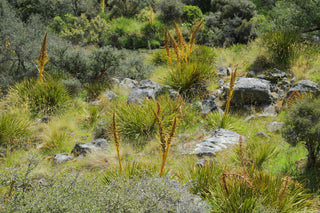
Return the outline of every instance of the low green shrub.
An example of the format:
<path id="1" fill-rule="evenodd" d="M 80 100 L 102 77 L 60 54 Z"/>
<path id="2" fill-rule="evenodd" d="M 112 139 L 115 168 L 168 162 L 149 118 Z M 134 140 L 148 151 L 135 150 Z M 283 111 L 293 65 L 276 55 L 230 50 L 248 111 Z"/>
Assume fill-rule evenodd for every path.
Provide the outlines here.
<path id="1" fill-rule="evenodd" d="M 272 31 L 265 33 L 262 37 L 263 44 L 266 46 L 270 54 L 273 61 L 278 64 L 285 67 L 289 66 L 296 54 L 296 51 L 297 45 L 299 41 L 299 34 L 296 32 L 292 30 L 287 30 L 283 31 Z"/>
<path id="2" fill-rule="evenodd" d="M 74 78 L 68 78 L 70 79 L 63 80 L 62 83 L 69 93 L 71 97 L 75 97 L 78 96 L 81 90 L 82 86 L 81 82 L 78 79 Z"/>
<path id="3" fill-rule="evenodd" d="M 169 1 L 163 0 L 159 3 L 160 15 L 161 19 L 165 22 L 168 22 L 177 20 L 181 18 L 183 14 L 183 12 L 184 4 L 180 1 L 182 0 L 173 0 Z"/>
<path id="4" fill-rule="evenodd" d="M 6 112 L 2 112 L 0 116 L 0 146 L 11 148 L 19 147 L 21 144 L 22 140 L 28 136 L 30 132 L 28 127 L 29 127 L 30 122 L 28 121 L 16 114 Z"/>
<path id="5" fill-rule="evenodd" d="M 46 179 L 49 184 L 45 187 L 38 181 L 27 181 L 14 183 L 14 189 L 12 198 L 3 198 L 7 201 L 3 206 L 1 210 L 5 212 L 78 212 L 207 212 L 209 209 L 207 204 L 199 197 L 190 193 L 187 188 L 176 181 L 166 178 L 149 178 L 147 177 L 128 180 L 120 177 L 114 178 L 107 184 L 103 184 L 96 177 L 77 177 L 68 176 L 64 178 Z M 9 188 L 13 181 L 7 177 L 1 177 L 1 186 L 5 185 Z M 25 186 L 21 183 L 30 183 L 28 190 L 23 190 L 19 187 Z M 18 181 L 17 179 L 12 179 Z"/>
<path id="6" fill-rule="evenodd" d="M 55 114 L 68 107 L 70 102 L 70 97 L 65 87 L 61 84 L 59 80 L 54 79 L 50 77 L 46 77 L 48 78 L 40 82 L 35 79 L 27 79 L 20 83 L 13 85 L 10 89 L 8 98 L 10 103 L 14 104 L 27 105 L 30 111 L 34 116 L 43 114 L 44 115 L 50 115 Z"/>

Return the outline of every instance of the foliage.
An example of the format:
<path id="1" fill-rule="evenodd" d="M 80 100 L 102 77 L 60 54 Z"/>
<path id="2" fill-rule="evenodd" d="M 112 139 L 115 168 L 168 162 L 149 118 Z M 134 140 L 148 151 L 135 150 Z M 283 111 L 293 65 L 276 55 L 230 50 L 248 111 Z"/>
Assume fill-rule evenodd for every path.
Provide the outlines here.
<path id="1" fill-rule="evenodd" d="M 2 146 L 12 148 L 16 148 L 16 147 L 20 146 L 21 139 L 25 138 L 29 133 L 29 121 L 24 119 L 18 115 L 11 113 L 6 112 L 2 112 L 0 116 L 0 146 Z"/>
<path id="2" fill-rule="evenodd" d="M 79 17 L 76 17 L 70 14 L 66 14 L 63 18 L 55 17 L 52 28 L 59 32 L 62 38 L 69 39 L 72 43 L 77 44 L 98 44 L 101 48 L 107 41 L 107 35 L 109 31 L 109 27 L 106 21 L 99 16 L 97 16 L 90 20 L 83 14 Z"/>
<path id="3" fill-rule="evenodd" d="M 177 20 L 181 18 L 183 14 L 183 12 L 184 4 L 180 1 L 182 0 L 173 0 L 169 1 L 163 0 L 159 3 L 160 15 L 161 19 L 165 22 L 168 22 Z"/>
<path id="4" fill-rule="evenodd" d="M 197 39 L 203 44 L 212 45 L 227 46 L 231 45 L 235 43 L 247 43 L 250 39 L 254 37 L 253 31 L 254 27 L 249 21 L 255 16 L 256 10 L 255 6 L 252 2 L 245 0 L 230 0 L 215 0 L 211 2 L 211 13 L 204 17 L 205 21 L 205 26 L 202 31 L 202 35 Z"/>
<path id="5" fill-rule="evenodd" d="M 165 178 L 136 178 L 129 180 L 119 177 L 114 178 L 107 184 L 102 184 L 97 177 L 80 177 L 76 174 L 75 176 L 69 176 L 62 178 L 48 179 L 49 184 L 46 188 L 38 182 L 31 180 L 31 177 L 25 178 L 21 175 L 15 175 L 1 176 L 1 186 L 5 185 L 9 187 L 13 180 L 18 182 L 14 185 L 13 197 L 5 204 L 2 210 L 6 212 L 14 212 L 12 211 L 26 212 L 30 211 L 35 212 L 50 212 L 54 211 L 67 212 L 140 212 L 204 212 L 208 211 L 208 205 L 197 196 L 190 194 L 185 186 L 176 181 Z M 28 190 L 22 190 L 24 185 L 30 183 Z M 91 204 L 94 200 L 94 205 Z"/>
<path id="6" fill-rule="evenodd" d="M 167 78 L 167 84 L 180 93 L 184 97 L 191 99 L 198 95 L 202 95 L 206 92 L 205 81 L 209 79 L 213 76 L 211 64 L 206 63 L 205 59 L 210 51 L 200 51 L 206 49 L 204 48 L 198 50 L 197 54 L 192 54 L 194 44 L 197 33 L 201 26 L 202 22 L 198 23 L 194 28 L 191 39 L 188 46 L 184 39 L 180 30 L 174 21 L 175 32 L 176 31 L 178 43 L 174 38 L 168 30 L 166 30 L 165 35 L 165 46 L 169 63 L 171 67 L 171 71 Z M 172 43 L 173 49 L 175 54 L 173 59 L 170 49 L 170 42 Z M 198 58 L 196 57 L 201 56 Z"/>
<path id="7" fill-rule="evenodd" d="M 22 83 L 17 83 L 10 88 L 9 93 L 8 99 L 11 104 L 26 105 L 34 116 L 41 114 L 48 115 L 54 114 L 59 112 L 64 109 L 68 106 L 70 102 L 70 98 L 68 92 L 65 88 L 59 81 L 49 77 L 40 82 L 33 79 L 27 79 L 21 82 Z"/>
<path id="8" fill-rule="evenodd" d="M 39 17 L 32 16 L 27 23 L 23 23 L 18 17 L 18 16 L 12 7 L 8 4 L 6 0 L 0 2 L 0 20 L 1 18 L 0 27 L 0 40 L 2 41 L 0 44 L 0 80 L 1 88 L 5 91 L 8 87 L 10 85 L 17 81 L 21 81 L 24 77 L 38 76 L 38 71 L 35 65 L 34 61 L 38 56 L 41 43 L 39 42 L 43 36 L 45 29 Z"/>
<path id="9" fill-rule="evenodd" d="M 71 97 L 75 97 L 79 95 L 80 92 L 82 87 L 81 83 L 78 79 L 74 78 L 68 78 L 70 79 L 66 79 L 62 81 L 62 83 L 69 93 Z"/>
<path id="10" fill-rule="evenodd" d="M 319 153 L 320 149 L 319 142 L 320 134 L 319 136 L 320 128 L 320 115 L 319 104 L 320 99 L 314 99 L 309 97 L 305 97 L 305 98 L 294 105 L 290 108 L 284 124 L 284 128 L 282 133 L 287 142 L 294 146 L 302 142 L 308 151 L 308 166 L 310 167 L 314 166 L 319 158 Z"/>
<path id="11" fill-rule="evenodd" d="M 137 52 L 129 51 L 127 51 L 121 54 L 123 54 L 122 60 L 121 58 L 119 69 L 115 74 L 116 77 L 120 79 L 128 78 L 138 80 L 142 80 L 148 78 L 152 72 L 154 68 L 152 65 L 146 64 L 146 58 L 145 56 L 141 54 L 137 54 Z"/>
<path id="12" fill-rule="evenodd" d="M 263 43 L 267 48 L 269 52 L 271 55 L 271 57 L 274 61 L 276 63 L 283 66 L 289 66 L 296 54 L 297 42 L 298 44 L 299 38 L 299 34 L 294 31 L 290 30 L 286 30 L 284 31 L 271 31 L 266 33 L 262 36 L 263 42 Z"/>
<path id="13" fill-rule="evenodd" d="M 183 14 L 183 18 L 185 21 L 189 23 L 193 23 L 193 22 L 201 19 L 203 15 L 201 10 L 200 8 L 196 6 L 186 5 L 185 7 L 184 5 Z"/>

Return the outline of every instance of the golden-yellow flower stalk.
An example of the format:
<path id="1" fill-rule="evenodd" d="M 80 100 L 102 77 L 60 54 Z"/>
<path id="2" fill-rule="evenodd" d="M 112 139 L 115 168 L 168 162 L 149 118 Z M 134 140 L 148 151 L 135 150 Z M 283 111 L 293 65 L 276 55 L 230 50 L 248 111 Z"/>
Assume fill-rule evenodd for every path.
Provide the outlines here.
<path id="1" fill-rule="evenodd" d="M 116 120 L 116 114 L 114 111 L 113 118 L 112 128 L 114 136 L 114 137 L 116 148 L 119 164 L 119 168 L 121 174 L 122 170 L 121 158 L 119 150 L 120 145 L 119 142 L 118 130 Z"/>
<path id="2" fill-rule="evenodd" d="M 36 61 L 36 62 L 39 66 L 39 80 L 42 81 L 42 75 L 44 71 L 44 67 L 46 63 L 49 60 L 47 56 L 46 46 L 47 42 L 47 37 L 48 33 L 47 31 L 45 35 L 42 43 L 40 52 L 39 57 Z"/>

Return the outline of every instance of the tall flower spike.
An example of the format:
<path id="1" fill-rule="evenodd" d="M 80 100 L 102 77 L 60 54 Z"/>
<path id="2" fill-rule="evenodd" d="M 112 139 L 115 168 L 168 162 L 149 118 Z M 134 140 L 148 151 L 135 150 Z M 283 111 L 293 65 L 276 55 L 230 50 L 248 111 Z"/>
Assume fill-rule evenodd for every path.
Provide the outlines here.
<path id="1" fill-rule="evenodd" d="M 47 41 L 47 37 L 48 33 L 47 31 L 45 35 L 42 43 L 39 57 L 36 61 L 36 62 L 39 66 L 39 80 L 42 81 L 42 75 L 44 71 L 44 66 L 49 59 L 48 60 L 46 48 Z"/>

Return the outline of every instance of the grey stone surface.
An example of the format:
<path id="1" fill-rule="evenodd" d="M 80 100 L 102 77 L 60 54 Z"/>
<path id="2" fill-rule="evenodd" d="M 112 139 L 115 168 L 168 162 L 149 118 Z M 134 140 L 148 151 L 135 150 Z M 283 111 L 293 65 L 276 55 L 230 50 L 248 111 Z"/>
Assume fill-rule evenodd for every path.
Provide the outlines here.
<path id="1" fill-rule="evenodd" d="M 218 110 L 218 106 L 216 102 L 214 101 L 215 97 L 216 96 L 212 95 L 207 99 L 197 103 L 198 110 L 199 109 L 202 114 L 206 114 L 215 110 Z"/>
<path id="2" fill-rule="evenodd" d="M 219 77 L 228 76 L 232 74 L 232 69 L 228 67 L 224 66 L 222 66 L 218 69 L 218 73 L 217 74 Z"/>
<path id="3" fill-rule="evenodd" d="M 255 71 L 249 71 L 247 75 L 247 77 L 255 77 L 256 75 Z"/>
<path id="4" fill-rule="evenodd" d="M 271 92 L 271 85 L 270 81 L 265 80 L 261 79 L 251 78 L 238 78 L 235 83 L 234 91 L 233 93 L 233 97 L 231 101 L 231 104 L 240 107 L 244 105 L 255 105 L 270 104 L 274 102 L 276 98 Z M 229 84 L 226 84 L 223 88 L 226 98 L 229 93 Z"/>
<path id="5" fill-rule="evenodd" d="M 133 80 L 129 78 L 126 78 L 122 80 L 119 85 L 121 87 L 123 87 L 131 89 L 135 88 L 138 84 L 139 83 L 135 80 Z"/>
<path id="6" fill-rule="evenodd" d="M 108 99 L 111 100 L 118 97 L 119 96 L 114 93 L 115 92 L 110 91 L 106 91 L 103 95 L 103 97 Z"/>
<path id="7" fill-rule="evenodd" d="M 291 87 L 287 94 L 287 99 L 293 91 L 297 91 L 302 94 L 303 93 L 312 93 L 319 96 L 320 92 L 318 84 L 309 80 L 302 80 L 298 82 Z"/>
<path id="8" fill-rule="evenodd" d="M 143 100 L 144 99 L 146 98 L 155 100 L 157 95 L 161 92 L 161 86 L 157 83 L 147 79 L 147 80 L 140 81 L 140 86 L 133 88 L 133 90 L 131 91 L 127 100 L 128 103 L 140 104 Z"/>
<path id="9" fill-rule="evenodd" d="M 51 121 L 53 119 L 49 116 L 46 116 L 42 117 L 39 121 L 42 123 L 47 123 Z"/>
<path id="10" fill-rule="evenodd" d="M 195 167 L 202 168 L 206 166 L 210 166 L 209 167 L 213 166 L 213 160 L 211 159 L 202 159 L 198 161 L 195 165 Z"/>
<path id="11" fill-rule="evenodd" d="M 259 131 L 255 134 L 259 137 L 264 138 L 270 138 L 267 134 L 261 131 Z"/>
<path id="12" fill-rule="evenodd" d="M 56 163 L 61 163 L 69 161 L 73 159 L 73 157 L 68 155 L 69 154 L 55 154 L 54 159 L 53 157 L 53 162 Z"/>
<path id="13" fill-rule="evenodd" d="M 269 132 L 278 132 L 282 127 L 284 123 L 282 122 L 273 122 L 269 124 L 268 124 L 266 128 Z"/>
<path id="14" fill-rule="evenodd" d="M 249 115 L 251 116 L 247 116 L 243 121 L 243 122 L 247 122 L 253 119 L 254 117 L 255 119 L 255 115 Z"/>
<path id="15" fill-rule="evenodd" d="M 111 124 L 106 121 L 101 121 L 97 123 L 92 133 L 93 138 L 96 139 L 101 138 L 106 139 L 108 140 L 109 138 L 109 134 L 108 136 L 109 129 L 111 126 Z"/>
<path id="16" fill-rule="evenodd" d="M 233 131 L 219 128 L 221 129 L 219 129 L 215 130 L 214 133 L 209 136 L 201 142 L 197 144 L 195 149 L 192 154 L 195 154 L 199 156 L 207 155 L 211 156 L 216 154 L 216 152 L 223 150 L 234 144 L 238 144 L 241 135 Z M 244 143 L 246 139 L 244 136 L 242 136 L 243 140 Z"/>
<path id="17" fill-rule="evenodd" d="M 257 115 L 260 117 L 275 117 L 277 116 L 276 107 L 277 106 L 270 104 L 272 105 L 266 105 L 262 106 L 263 112 Z"/>
<path id="18" fill-rule="evenodd" d="M 88 153 L 94 151 L 108 151 L 109 145 L 110 144 L 106 141 L 108 140 L 102 139 L 100 138 L 84 144 L 80 143 L 76 143 L 76 144 L 71 152 L 74 156 L 84 156 Z"/>

